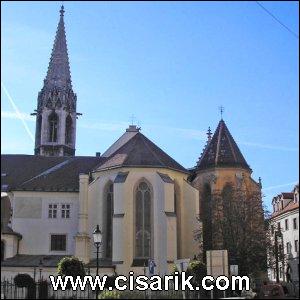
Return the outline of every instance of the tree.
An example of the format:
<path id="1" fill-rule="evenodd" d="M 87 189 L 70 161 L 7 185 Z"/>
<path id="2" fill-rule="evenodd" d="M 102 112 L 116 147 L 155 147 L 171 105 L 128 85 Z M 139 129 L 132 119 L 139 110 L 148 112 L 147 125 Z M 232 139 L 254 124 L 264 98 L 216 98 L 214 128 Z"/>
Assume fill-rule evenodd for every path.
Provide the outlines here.
<path id="1" fill-rule="evenodd" d="M 85 275 L 84 263 L 77 258 L 75 257 L 64 257 L 59 261 L 57 269 L 58 275 L 65 277 L 66 276 L 72 276 L 75 280 L 77 276 L 84 277 Z M 69 289 L 71 288 L 71 284 L 69 280 L 68 283 L 66 287 Z"/>
<path id="2" fill-rule="evenodd" d="M 211 220 L 208 220 L 200 218 L 200 221 L 206 221 L 203 224 L 204 233 L 206 232 L 208 236 L 212 235 L 212 240 L 207 242 L 203 233 L 199 230 L 195 237 L 200 243 L 203 238 L 203 249 L 210 250 L 216 250 L 227 249 L 229 256 L 229 264 L 237 264 L 239 267 L 239 275 L 256 275 L 261 272 L 265 272 L 267 268 L 266 250 L 267 246 L 266 230 L 264 220 L 264 208 L 262 204 L 260 189 L 254 190 L 249 188 L 246 184 L 236 187 L 230 184 L 225 185 L 222 191 L 215 191 L 209 196 L 211 203 L 207 206 L 211 208 L 209 214 Z M 207 256 L 204 250 L 203 256 L 204 261 Z M 205 229 L 205 226 L 211 227 Z"/>

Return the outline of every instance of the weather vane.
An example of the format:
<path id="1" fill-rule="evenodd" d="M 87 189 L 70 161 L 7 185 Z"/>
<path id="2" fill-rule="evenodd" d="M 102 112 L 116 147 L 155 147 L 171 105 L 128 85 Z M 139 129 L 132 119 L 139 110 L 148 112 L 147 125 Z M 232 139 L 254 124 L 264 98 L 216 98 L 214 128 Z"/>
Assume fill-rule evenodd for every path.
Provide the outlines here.
<path id="1" fill-rule="evenodd" d="M 220 115 L 221 115 L 221 119 L 223 119 L 224 107 L 222 105 L 219 107 Z"/>

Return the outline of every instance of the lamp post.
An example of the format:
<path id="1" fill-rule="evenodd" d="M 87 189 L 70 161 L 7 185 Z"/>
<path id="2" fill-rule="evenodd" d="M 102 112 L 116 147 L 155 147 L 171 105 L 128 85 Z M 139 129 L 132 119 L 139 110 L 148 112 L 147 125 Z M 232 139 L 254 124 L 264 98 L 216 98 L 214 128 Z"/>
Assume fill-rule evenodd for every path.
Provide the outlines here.
<path id="1" fill-rule="evenodd" d="M 42 274 L 43 264 L 42 259 L 40 259 L 39 264 L 39 277 L 40 283 L 42 278 Z"/>
<path id="2" fill-rule="evenodd" d="M 97 250 L 96 253 L 97 254 L 96 261 L 96 276 L 99 276 L 99 250 L 102 243 L 102 233 L 100 229 L 98 223 L 93 233 L 93 236 L 94 244 Z M 96 287 L 96 298 L 97 300 L 98 290 L 98 284 Z"/>
<path id="3" fill-rule="evenodd" d="M 282 238 L 282 235 L 280 227 L 279 228 L 276 232 L 275 230 L 275 259 L 276 275 L 276 283 L 279 283 L 279 254 L 281 257 L 281 253 L 279 253 L 278 248 L 278 237 Z"/>

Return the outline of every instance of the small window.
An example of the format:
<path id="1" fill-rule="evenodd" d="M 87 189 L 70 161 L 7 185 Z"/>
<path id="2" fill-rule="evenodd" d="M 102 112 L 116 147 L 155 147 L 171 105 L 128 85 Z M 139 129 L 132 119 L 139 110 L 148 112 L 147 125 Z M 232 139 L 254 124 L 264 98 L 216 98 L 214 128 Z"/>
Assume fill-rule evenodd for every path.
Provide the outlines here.
<path id="1" fill-rule="evenodd" d="M 299 241 L 297 240 L 295 240 L 294 243 L 295 248 L 295 252 L 298 252 L 299 250 Z"/>
<path id="2" fill-rule="evenodd" d="M 292 248 L 292 246 L 290 242 L 287 242 L 286 246 L 287 250 L 287 254 L 291 254 Z"/>
<path id="3" fill-rule="evenodd" d="M 281 230 L 281 226 L 279 221 L 277 224 L 277 229 L 280 230 Z"/>
<path id="4" fill-rule="evenodd" d="M 55 219 L 57 218 L 57 204 L 49 204 L 48 211 L 48 218 Z"/>
<path id="5" fill-rule="evenodd" d="M 285 219 L 285 230 L 289 230 L 289 226 L 288 219 Z"/>
<path id="6" fill-rule="evenodd" d="M 51 251 L 66 251 L 66 235 L 51 235 Z"/>
<path id="7" fill-rule="evenodd" d="M 62 204 L 61 215 L 61 217 L 66 219 L 70 218 L 70 204 Z"/>
<path id="8" fill-rule="evenodd" d="M 296 230 L 298 229 L 297 222 L 297 218 L 293 218 L 293 229 Z"/>

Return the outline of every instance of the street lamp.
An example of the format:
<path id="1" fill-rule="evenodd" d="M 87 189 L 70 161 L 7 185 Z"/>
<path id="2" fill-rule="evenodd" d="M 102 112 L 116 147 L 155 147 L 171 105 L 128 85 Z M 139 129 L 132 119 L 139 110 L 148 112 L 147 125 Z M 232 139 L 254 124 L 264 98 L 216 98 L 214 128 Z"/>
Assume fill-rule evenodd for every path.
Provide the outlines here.
<path id="1" fill-rule="evenodd" d="M 42 274 L 43 264 L 42 259 L 40 259 L 39 263 L 38 267 L 39 265 L 39 276 L 40 274 L 39 278 L 40 276 L 40 281 L 41 283 Z"/>
<path id="2" fill-rule="evenodd" d="M 100 275 L 99 274 L 99 250 L 102 243 L 102 233 L 100 229 L 98 223 L 93 233 L 94 244 L 97 250 L 96 253 L 97 253 L 96 264 L 96 276 Z M 96 288 L 96 298 L 97 300 L 98 289 L 98 285 Z"/>

